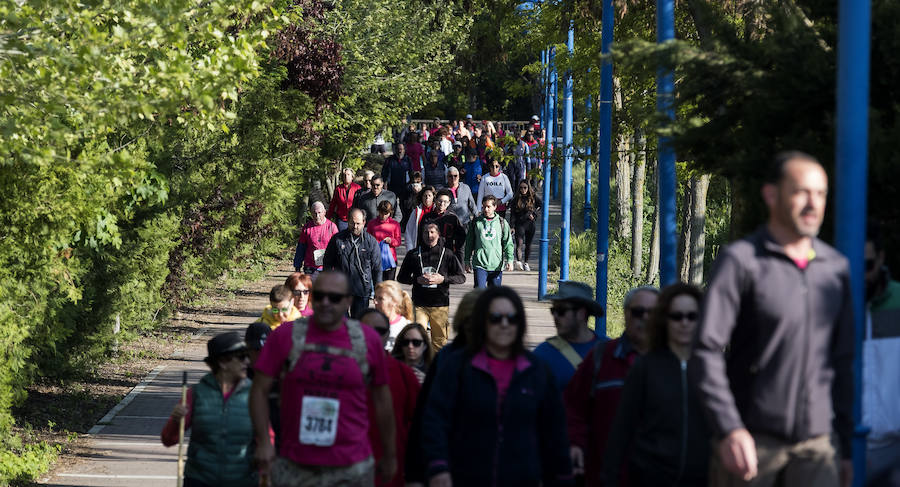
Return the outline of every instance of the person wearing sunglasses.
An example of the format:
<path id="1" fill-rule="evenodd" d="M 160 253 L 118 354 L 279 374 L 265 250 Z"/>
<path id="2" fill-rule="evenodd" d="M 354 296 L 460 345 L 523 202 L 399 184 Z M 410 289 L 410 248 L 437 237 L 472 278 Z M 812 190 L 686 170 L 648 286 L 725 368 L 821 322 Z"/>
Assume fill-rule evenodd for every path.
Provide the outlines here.
<path id="1" fill-rule="evenodd" d="M 442 359 L 424 408 L 422 446 L 426 475 L 432 487 L 492 485 L 525 487 L 572 485 L 572 473 L 562 399 L 550 369 L 537 357 L 525 349 L 526 317 L 522 300 L 513 289 L 502 286 L 486 289 L 477 300 L 466 346 Z"/>
<path id="2" fill-rule="evenodd" d="M 623 470 L 628 472 L 628 484 L 634 487 L 677 486 L 708 486 L 709 433 L 694 389 L 687 374 L 687 364 L 690 357 L 693 339 L 699 317 L 702 292 L 695 286 L 679 282 L 662 289 L 656 306 L 651 314 L 647 327 L 649 351 L 637 359 L 626 378 L 617 412 L 608 439 L 602 468 L 604 485 L 623 485 Z"/>
<path id="3" fill-rule="evenodd" d="M 607 438 L 615 416 L 626 376 L 634 361 L 647 350 L 646 323 L 657 301 L 659 290 L 652 286 L 639 286 L 628 291 L 623 302 L 625 328 L 621 337 L 607 341 L 598 341 L 577 368 L 564 392 L 568 430 L 570 435 L 572 464 L 577 475 L 584 475 L 585 486 L 602 486 L 601 469 Z"/>
<path id="4" fill-rule="evenodd" d="M 276 285 L 270 290 L 269 297 L 270 304 L 264 308 L 261 317 L 257 320 L 262 322 L 274 329 L 286 322 L 294 321 L 302 316 L 301 312 L 294 305 L 295 300 L 292 289 L 284 285 Z"/>
<path id="5" fill-rule="evenodd" d="M 352 301 L 349 278 L 341 272 L 324 271 L 314 281 L 311 296 L 314 313 L 312 317 L 284 324 L 269 335 L 256 363 L 250 402 L 250 411 L 257 444 L 255 458 L 261 474 L 270 478 L 272 486 L 331 487 L 350 485 L 374 485 L 376 471 L 384 482 L 390 482 L 396 471 L 396 451 L 395 422 L 385 354 L 381 338 L 375 330 L 345 315 Z M 281 445 L 277 456 L 268 436 L 269 412 L 267 398 L 277 377 L 284 377 L 281 381 Z M 373 408 L 383 454 L 376 466 L 368 436 L 370 403 Z"/>
<path id="6" fill-rule="evenodd" d="M 243 487 L 256 487 L 260 481 L 255 468 L 251 463 L 254 437 L 249 414 L 248 403 L 251 381 L 247 377 L 249 358 L 246 344 L 238 332 L 227 332 L 215 336 L 207 342 L 208 353 L 204 361 L 211 370 L 187 390 L 186 404 L 177 403 L 161 434 L 162 443 L 168 447 L 179 442 L 179 425 L 181 418 L 185 419 L 185 431 L 191 430 L 184 473 L 184 487 L 234 486 Z"/>
<path id="7" fill-rule="evenodd" d="M 411 368 L 420 384 L 424 382 L 426 373 L 432 362 L 435 352 L 430 343 L 425 327 L 419 323 L 409 323 L 399 333 L 391 353 L 393 357 L 403 362 Z"/>
<path id="8" fill-rule="evenodd" d="M 881 225 L 870 221 L 864 251 L 867 317 L 865 340 L 863 346 L 863 399 L 862 403 L 863 423 L 871 429 L 867 438 L 866 473 L 867 485 L 891 485 L 889 479 L 900 479 L 900 410 L 896 406 L 900 388 L 897 372 L 900 368 L 900 330 L 896 325 L 900 320 L 900 282 L 893 280 L 885 263 L 886 254 Z M 884 380 L 889 376 L 894 380 Z"/>
<path id="9" fill-rule="evenodd" d="M 312 315 L 311 301 L 309 297 L 312 287 L 312 277 L 308 274 L 296 272 L 289 275 L 285 282 L 285 286 L 292 290 L 294 307 L 298 309 L 302 317 L 307 317 Z"/>
<path id="10" fill-rule="evenodd" d="M 607 337 L 598 335 L 595 331 L 588 327 L 588 319 L 592 316 L 602 317 L 604 313 L 603 307 L 593 299 L 594 293 L 589 285 L 574 281 L 561 281 L 558 285 L 558 292 L 544 297 L 552 302 L 550 310 L 557 333 L 536 347 L 533 352 L 550 367 L 561 390 L 565 389 L 583 359 L 594 347 L 596 343 L 608 341 Z"/>
<path id="11" fill-rule="evenodd" d="M 411 368 L 388 354 L 385 349 L 385 361 L 388 373 L 388 385 L 391 393 L 396 429 L 397 472 L 391 480 L 386 482 L 376 478 L 376 487 L 405 487 L 404 470 L 404 462 L 408 435 L 415 411 L 417 399 L 421 386 L 419 381 Z M 382 341 L 386 346 L 389 335 L 389 325 L 388 316 L 373 307 L 362 312 L 360 322 L 373 328 L 382 337 Z M 383 455 L 379 441 L 381 437 L 375 415 L 375 410 L 370 396 L 369 401 L 369 428 L 368 435 L 373 451 L 373 455 L 376 461 L 380 460 Z"/>
<path id="12" fill-rule="evenodd" d="M 461 173 L 459 168 L 451 166 L 447 172 L 447 182 L 446 189 L 451 193 L 451 211 L 456 214 L 462 224 L 466 225 L 476 213 L 477 207 L 473 196 L 472 189 L 466 184 L 461 181 Z"/>

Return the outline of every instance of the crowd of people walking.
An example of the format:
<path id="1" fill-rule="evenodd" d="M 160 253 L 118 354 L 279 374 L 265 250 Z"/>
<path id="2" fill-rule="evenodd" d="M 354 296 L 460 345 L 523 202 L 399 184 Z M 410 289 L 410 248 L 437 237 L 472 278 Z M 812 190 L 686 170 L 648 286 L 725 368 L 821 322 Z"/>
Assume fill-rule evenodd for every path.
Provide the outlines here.
<path id="1" fill-rule="evenodd" d="M 605 315 L 587 283 L 559 282 L 546 315 L 558 332 L 530 352 L 524 344 L 529 322 L 522 296 L 501 283 L 503 270 L 527 264 L 528 232 L 541 204 L 528 179 L 528 164 L 512 185 L 498 164 L 490 163 L 477 196 L 461 190 L 460 175 L 470 171 L 452 163 L 458 140 L 445 144 L 453 127 L 439 126 L 429 135 L 431 150 L 421 149 L 421 134 L 408 130 L 408 152 L 398 149 L 363 190 L 347 173 L 329 206 L 314 204 L 297 249 L 296 272 L 270 292 L 270 304 L 244 336 L 227 332 L 208 341 L 208 373 L 175 408 L 162 436 L 164 444 L 175 444 L 177 422 L 185 417 L 192 432 L 184 486 L 270 485 L 279 486 L 702 486 L 848 486 L 854 474 L 850 461 L 853 331 L 847 260 L 816 236 L 824 215 L 827 176 L 816 158 L 796 151 L 777 155 L 762 194 L 770 216 L 757 232 L 722 249 L 706 290 L 684 283 L 638 286 L 627 292 L 622 303 L 624 333 L 613 340 L 589 327 L 590 317 Z M 872 446 L 880 463 L 868 474 L 870 485 L 892 485 L 898 475 L 900 424 L 894 415 L 869 409 L 869 415 L 887 414 Z M 896 310 L 899 285 L 879 270 L 884 259 L 876 232 L 866 250 L 873 258 L 869 298 L 883 323 Z M 395 209 L 411 196 L 416 199 L 406 225 L 407 252 L 396 270 L 400 223 Z M 450 313 L 449 286 L 463 284 L 471 271 L 476 285 Z M 445 166 L 440 190 L 426 168 Z M 472 139 L 477 141 L 484 129 L 475 126 Z M 466 147 L 478 154 L 480 141 Z"/>

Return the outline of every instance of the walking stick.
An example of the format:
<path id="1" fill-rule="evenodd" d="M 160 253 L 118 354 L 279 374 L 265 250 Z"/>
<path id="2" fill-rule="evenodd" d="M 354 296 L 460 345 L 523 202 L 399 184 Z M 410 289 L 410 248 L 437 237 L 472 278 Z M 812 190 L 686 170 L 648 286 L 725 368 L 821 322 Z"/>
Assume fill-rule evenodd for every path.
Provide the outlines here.
<path id="1" fill-rule="evenodd" d="M 183 487 L 184 473 L 183 450 L 183 445 L 185 429 L 185 418 L 183 415 L 179 421 L 179 435 L 178 452 L 177 475 L 177 487 Z M 182 406 L 186 406 L 187 382 L 187 371 L 184 371 L 182 379 L 181 402 Z"/>

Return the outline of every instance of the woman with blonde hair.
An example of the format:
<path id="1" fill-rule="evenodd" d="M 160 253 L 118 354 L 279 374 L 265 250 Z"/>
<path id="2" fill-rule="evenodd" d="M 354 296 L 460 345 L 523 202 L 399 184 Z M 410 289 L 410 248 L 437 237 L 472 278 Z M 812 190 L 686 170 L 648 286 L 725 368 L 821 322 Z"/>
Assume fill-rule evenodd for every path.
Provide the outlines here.
<path id="1" fill-rule="evenodd" d="M 380 283 L 375 286 L 374 295 L 374 300 L 375 308 L 384 313 L 389 319 L 389 334 L 384 348 L 389 351 L 393 350 L 395 341 L 400 332 L 413 320 L 414 310 L 410 295 L 403 289 L 397 281 L 391 280 L 387 280 Z"/>

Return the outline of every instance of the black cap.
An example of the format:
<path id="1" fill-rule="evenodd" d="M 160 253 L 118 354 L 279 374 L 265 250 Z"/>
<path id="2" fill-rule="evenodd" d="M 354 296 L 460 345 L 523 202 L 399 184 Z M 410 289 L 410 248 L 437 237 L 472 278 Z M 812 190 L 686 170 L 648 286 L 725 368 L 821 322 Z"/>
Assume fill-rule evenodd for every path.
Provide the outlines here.
<path id="1" fill-rule="evenodd" d="M 210 360 L 227 353 L 242 350 L 246 350 L 247 346 L 240 334 L 237 332 L 227 332 L 215 336 L 207 342 L 208 356 L 206 360 Z"/>
<path id="2" fill-rule="evenodd" d="M 244 340 L 248 348 L 251 350 L 257 351 L 262 349 L 268 336 L 272 331 L 271 327 L 262 322 L 258 321 L 249 325 L 246 331 Z"/>

